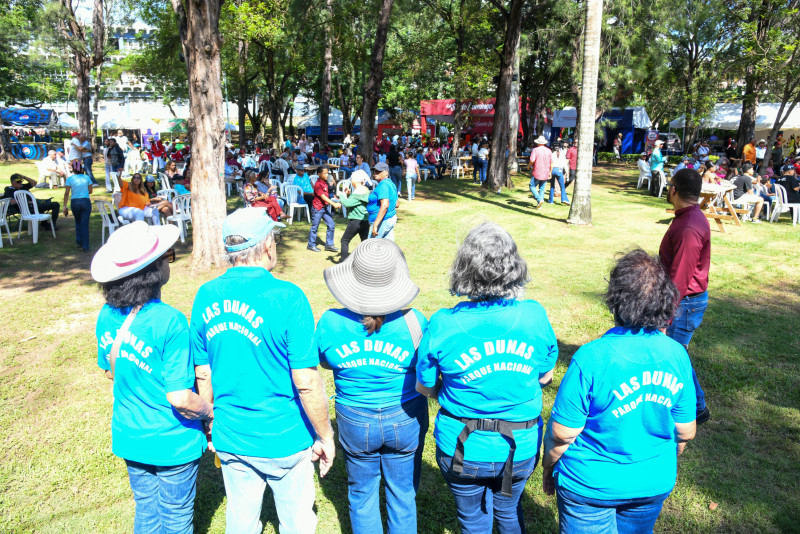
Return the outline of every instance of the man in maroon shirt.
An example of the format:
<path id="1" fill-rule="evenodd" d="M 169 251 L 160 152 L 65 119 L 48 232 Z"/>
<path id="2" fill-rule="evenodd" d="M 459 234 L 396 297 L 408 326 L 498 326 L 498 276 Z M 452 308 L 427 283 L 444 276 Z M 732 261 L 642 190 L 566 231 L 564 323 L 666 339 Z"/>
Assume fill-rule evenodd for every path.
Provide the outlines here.
<path id="1" fill-rule="evenodd" d="M 335 222 L 332 215 L 332 208 L 338 208 L 342 205 L 331 199 L 328 181 L 329 169 L 327 165 L 323 165 L 318 171 L 318 177 L 313 186 L 314 191 L 314 195 L 311 207 L 311 227 L 309 236 L 307 249 L 316 252 L 320 252 L 320 249 L 316 246 L 318 227 L 323 219 L 327 227 L 325 250 L 332 252 L 338 252 L 339 249 L 334 245 Z"/>
<path id="2" fill-rule="evenodd" d="M 571 146 L 567 149 L 566 156 L 569 163 L 569 174 L 568 179 L 565 184 L 565 187 L 567 187 L 574 181 L 576 177 L 577 161 L 578 154 L 577 147 L 577 141 L 574 141 Z"/>
<path id="3" fill-rule="evenodd" d="M 681 300 L 672 323 L 667 330 L 667 335 L 680 343 L 687 349 L 695 329 L 699 327 L 708 304 L 708 295 L 707 291 L 710 265 L 710 226 L 698 203 L 702 185 L 702 177 L 693 169 L 682 169 L 674 175 L 669 186 L 667 195 L 668 201 L 675 207 L 675 217 L 662 240 L 659 252 L 662 263 L 679 291 Z M 710 419 L 710 413 L 705 402 L 705 395 L 698 381 L 696 373 L 693 367 L 693 375 L 697 397 L 697 425 Z"/>

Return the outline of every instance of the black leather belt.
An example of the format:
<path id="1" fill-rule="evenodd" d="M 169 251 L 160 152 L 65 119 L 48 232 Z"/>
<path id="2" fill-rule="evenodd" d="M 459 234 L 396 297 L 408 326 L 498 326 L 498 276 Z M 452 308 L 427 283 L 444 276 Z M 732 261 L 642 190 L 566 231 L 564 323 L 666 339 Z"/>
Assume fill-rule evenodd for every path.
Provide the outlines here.
<path id="1" fill-rule="evenodd" d="M 514 422 L 498 419 L 474 419 L 455 416 L 444 408 L 440 408 L 440 414 L 456 420 L 465 425 L 457 440 L 456 448 L 453 458 L 452 465 L 453 471 L 457 474 L 463 474 L 464 444 L 473 431 L 479 430 L 499 433 L 510 440 L 510 451 L 504 466 L 501 490 L 502 494 L 510 497 L 512 493 L 513 466 L 516 444 L 513 434 L 513 430 L 525 430 L 533 428 L 539 422 L 539 417 L 528 421 L 520 422 Z"/>

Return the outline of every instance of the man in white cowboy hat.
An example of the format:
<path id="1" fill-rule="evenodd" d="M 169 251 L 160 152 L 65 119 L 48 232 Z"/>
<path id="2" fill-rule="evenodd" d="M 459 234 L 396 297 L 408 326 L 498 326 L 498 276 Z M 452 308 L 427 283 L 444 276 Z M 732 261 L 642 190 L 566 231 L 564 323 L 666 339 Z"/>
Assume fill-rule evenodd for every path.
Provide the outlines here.
<path id="1" fill-rule="evenodd" d="M 274 277 L 270 272 L 277 264 L 274 230 L 285 226 L 272 220 L 264 208 L 245 208 L 228 215 L 223 224 L 222 231 L 228 260 L 232 266 L 225 274 L 201 286 L 195 298 L 191 317 L 192 350 L 199 381 L 210 376 L 212 388 L 204 393 L 215 400 L 215 422 L 212 432 L 213 444 L 220 458 L 227 497 L 226 532 L 247 534 L 261 532 L 260 514 L 265 483 L 272 489 L 282 532 L 313 533 L 316 527 L 314 470 L 312 461 L 320 460 L 320 477 L 328 472 L 335 454 L 334 435 L 328 415 L 325 388 L 318 370 L 319 358 L 314 339 L 314 318 L 307 298 L 297 286 Z"/>
<path id="2" fill-rule="evenodd" d="M 530 182 L 530 189 L 537 202 L 536 209 L 540 208 L 543 204 L 545 185 L 551 177 L 553 168 L 551 151 L 546 147 L 547 141 L 541 134 L 534 142 L 537 146 L 531 151 L 530 160 L 530 166 L 532 173 L 532 178 Z"/>

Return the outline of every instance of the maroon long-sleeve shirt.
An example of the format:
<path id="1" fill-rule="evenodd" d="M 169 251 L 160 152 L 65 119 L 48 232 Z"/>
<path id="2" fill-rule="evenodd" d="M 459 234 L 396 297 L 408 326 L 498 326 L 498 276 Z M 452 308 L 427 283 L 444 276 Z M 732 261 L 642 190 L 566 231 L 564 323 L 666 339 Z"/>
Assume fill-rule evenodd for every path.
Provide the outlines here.
<path id="1" fill-rule="evenodd" d="M 710 226 L 704 214 L 697 204 L 675 211 L 675 217 L 661 242 L 659 253 L 662 262 L 679 291 L 681 298 L 690 295 L 706 291 L 708 286 L 710 263 Z"/>

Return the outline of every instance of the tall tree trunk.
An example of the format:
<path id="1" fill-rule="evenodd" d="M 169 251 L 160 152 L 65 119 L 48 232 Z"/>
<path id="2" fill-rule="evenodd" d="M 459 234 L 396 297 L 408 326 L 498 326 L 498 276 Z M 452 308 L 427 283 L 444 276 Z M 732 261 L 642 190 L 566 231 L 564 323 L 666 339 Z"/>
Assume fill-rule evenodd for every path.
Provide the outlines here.
<path id="1" fill-rule="evenodd" d="M 747 67 L 747 72 L 745 78 L 746 86 L 745 93 L 742 104 L 742 110 L 737 140 L 737 152 L 740 153 L 744 147 L 755 135 L 756 118 L 759 102 L 759 98 L 762 86 L 759 76 L 755 71 L 755 67 L 751 65 Z"/>
<path id="2" fill-rule="evenodd" d="M 375 125 L 382 81 L 384 76 L 383 65 L 393 0 L 381 0 L 381 4 L 371 58 L 369 76 L 364 87 L 364 100 L 361 117 L 361 128 L 360 133 L 361 145 L 358 150 L 363 156 L 364 161 L 371 165 L 375 135 Z"/>
<path id="3" fill-rule="evenodd" d="M 224 154 L 225 146 L 220 49 L 222 42 L 219 30 L 221 0 L 171 0 L 177 19 L 187 71 L 189 95 L 189 112 L 188 131 L 192 149 L 192 163 L 191 168 L 192 192 L 193 232 L 193 266 L 197 269 L 221 264 L 224 251 L 221 228 L 227 211 L 224 187 Z"/>
<path id="4" fill-rule="evenodd" d="M 237 45 L 238 67 L 238 97 L 237 102 L 238 112 L 239 142 L 240 148 L 245 148 L 247 137 L 245 128 L 248 99 L 248 90 L 247 67 L 249 43 L 240 39 Z"/>
<path id="5" fill-rule="evenodd" d="M 281 119 L 282 103 L 278 85 L 275 77 L 274 50 L 270 48 L 266 51 L 267 55 L 267 76 L 266 80 L 268 88 L 268 110 L 272 131 L 272 147 L 278 150 L 282 148 L 284 141 L 283 121 Z"/>
<path id="6" fill-rule="evenodd" d="M 326 9 L 327 23 L 324 27 L 324 39 L 325 43 L 321 98 L 320 113 L 320 147 L 322 148 L 328 144 L 328 136 L 331 93 L 332 48 L 332 37 L 330 28 L 333 21 L 333 13 L 332 0 L 326 0 Z"/>
<path id="7" fill-rule="evenodd" d="M 578 156 L 576 177 L 572 202 L 568 219 L 569 224 L 592 224 L 591 203 L 592 159 L 596 105 L 603 6 L 603 0 L 586 0 L 586 14 L 581 93 L 581 105 L 580 122 L 578 126 L 581 140 L 578 146 Z"/>
<path id="8" fill-rule="evenodd" d="M 73 69 L 76 77 L 76 93 L 78 108 L 78 120 L 80 132 L 91 139 L 91 120 L 90 97 L 90 80 L 91 66 L 90 59 L 82 53 L 76 52 L 74 58 L 74 65 Z"/>
<path id="9" fill-rule="evenodd" d="M 519 46 L 522 17 L 522 8 L 525 0 L 512 0 L 506 20 L 506 32 L 500 69 L 499 83 L 497 87 L 491 149 L 491 156 L 487 178 L 485 185 L 493 191 L 499 191 L 502 186 L 506 185 L 508 178 L 508 167 L 506 157 L 509 139 L 509 110 L 511 93 L 512 79 L 517 51 Z M 515 153 L 508 156 L 515 158 Z"/>
<path id="10" fill-rule="evenodd" d="M 523 145 L 526 146 L 530 146 L 530 141 L 533 139 L 530 136 L 530 132 L 529 117 L 528 108 L 529 98 L 527 94 L 523 94 L 521 102 L 520 117 L 520 121 L 522 129 Z"/>
<path id="11" fill-rule="evenodd" d="M 99 107 L 100 95 L 101 77 L 102 65 L 98 65 L 95 70 L 95 76 L 96 76 L 94 90 L 93 128 L 91 132 L 90 141 L 94 149 L 98 148 L 97 147 L 96 137 L 99 126 L 98 119 L 99 121 Z M 98 152 L 95 149 L 95 154 Z"/>
<path id="12" fill-rule="evenodd" d="M 508 174 L 507 187 L 511 187 L 510 179 L 510 175 L 518 172 L 519 168 L 517 157 L 517 142 L 520 118 L 520 59 L 519 55 L 520 35 L 518 35 L 515 55 L 509 104 L 509 132 L 508 149 L 509 153 L 508 162 Z M 513 77 L 516 76 L 516 81 Z"/>

